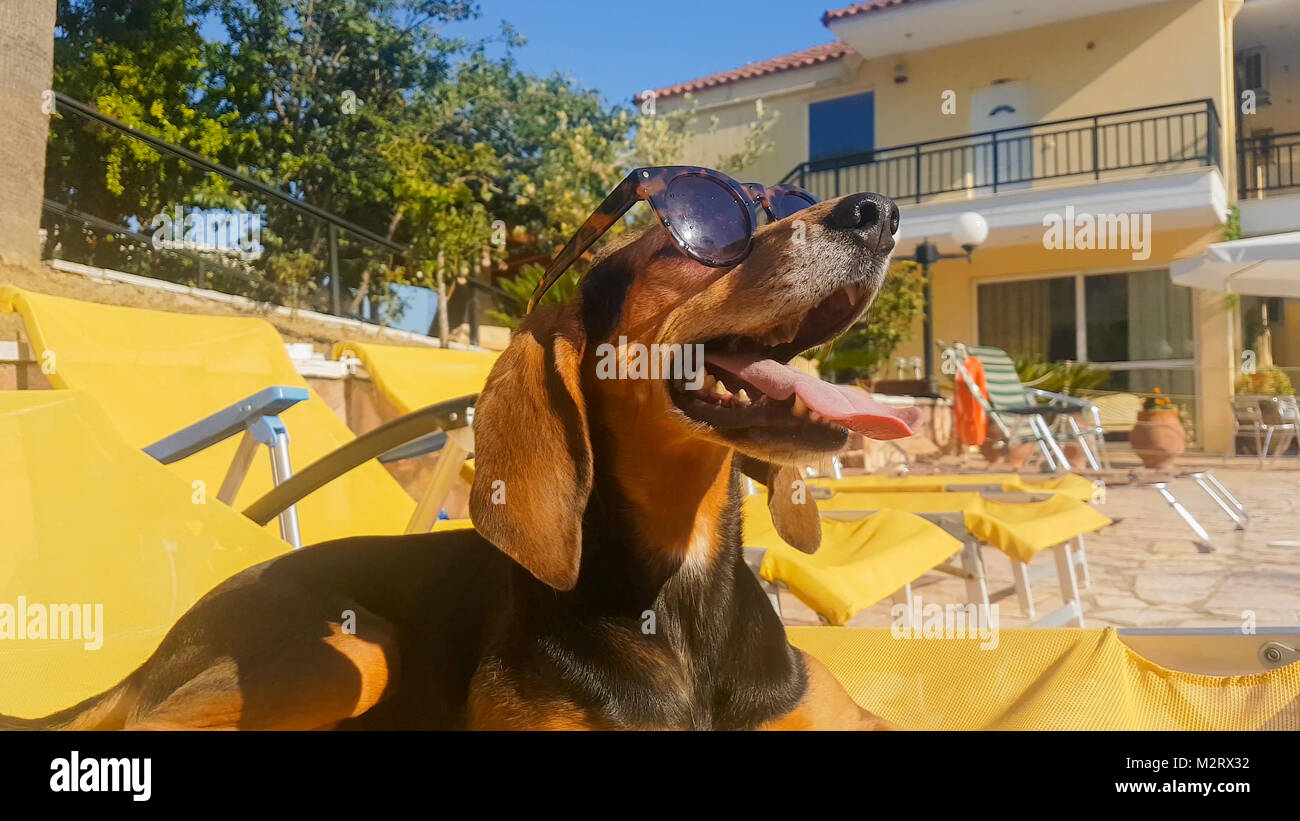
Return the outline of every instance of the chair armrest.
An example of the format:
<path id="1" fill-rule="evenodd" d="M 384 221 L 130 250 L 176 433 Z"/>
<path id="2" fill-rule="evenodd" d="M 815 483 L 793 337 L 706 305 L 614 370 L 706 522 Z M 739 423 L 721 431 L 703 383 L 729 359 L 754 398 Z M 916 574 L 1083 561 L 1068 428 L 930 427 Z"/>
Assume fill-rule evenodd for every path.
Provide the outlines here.
<path id="1" fill-rule="evenodd" d="M 397 447 L 377 457 L 380 463 L 387 464 L 414 458 L 439 451 L 445 446 L 447 439 L 446 433 L 442 431 L 437 431 Z"/>
<path id="2" fill-rule="evenodd" d="M 477 393 L 429 406 L 398 418 L 360 436 L 307 466 L 266 494 L 243 511 L 245 516 L 263 526 L 281 512 L 329 482 L 371 459 L 377 458 L 409 442 L 439 431 L 450 431 L 471 424 L 473 406 L 477 398 Z"/>
<path id="3" fill-rule="evenodd" d="M 294 387 L 274 386 L 253 394 L 144 448 L 145 453 L 164 464 L 170 464 L 199 452 L 246 430 L 249 424 L 262 417 L 275 416 L 310 397 L 307 389 Z"/>
<path id="4" fill-rule="evenodd" d="M 1026 391 L 1036 397 L 1049 399 L 1054 404 L 1064 405 L 1070 407 L 1074 407 L 1080 410 L 1086 410 L 1093 407 L 1093 403 L 1079 397 L 1075 397 L 1034 388 L 1026 388 Z"/>

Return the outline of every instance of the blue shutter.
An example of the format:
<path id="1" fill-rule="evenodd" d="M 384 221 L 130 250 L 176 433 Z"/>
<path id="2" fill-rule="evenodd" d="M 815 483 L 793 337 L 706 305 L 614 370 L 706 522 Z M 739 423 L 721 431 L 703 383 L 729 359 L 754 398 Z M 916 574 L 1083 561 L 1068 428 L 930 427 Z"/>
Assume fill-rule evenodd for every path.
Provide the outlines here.
<path id="1" fill-rule="evenodd" d="M 814 103 L 809 105 L 809 160 L 813 161 L 871 152 L 874 148 L 874 93 L 868 92 Z"/>

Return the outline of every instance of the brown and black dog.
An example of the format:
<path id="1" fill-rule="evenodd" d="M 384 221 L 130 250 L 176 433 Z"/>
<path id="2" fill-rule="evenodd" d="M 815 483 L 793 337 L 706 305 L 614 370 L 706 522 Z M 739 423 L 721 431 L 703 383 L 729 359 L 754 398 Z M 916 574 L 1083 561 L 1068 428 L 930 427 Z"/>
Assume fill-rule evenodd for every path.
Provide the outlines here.
<path id="1" fill-rule="evenodd" d="M 815 508 L 782 491 L 797 475 L 789 465 L 820 458 L 844 444 L 848 427 L 893 436 L 915 421 L 798 374 L 784 364 L 795 354 L 835 337 L 863 314 L 884 281 L 899 216 L 894 202 L 861 193 L 820 204 L 757 230 L 750 256 L 731 268 L 708 268 L 684 256 L 658 226 L 602 255 L 571 305 L 540 309 L 529 317 L 493 370 L 475 410 L 476 472 L 470 498 L 475 531 L 345 539 L 290 553 L 243 571 L 212 590 L 177 622 L 151 657 L 117 686 L 72 708 L 38 720 L 0 719 L 0 726 L 39 728 L 718 728 L 880 728 L 885 723 L 859 708 L 821 664 L 795 649 L 742 557 L 739 453 L 769 465 L 770 508 L 783 537 L 800 548 L 815 549 L 821 533 Z M 681 378 L 599 378 L 596 348 L 620 339 L 646 346 L 703 344 L 709 371 L 698 391 Z"/>

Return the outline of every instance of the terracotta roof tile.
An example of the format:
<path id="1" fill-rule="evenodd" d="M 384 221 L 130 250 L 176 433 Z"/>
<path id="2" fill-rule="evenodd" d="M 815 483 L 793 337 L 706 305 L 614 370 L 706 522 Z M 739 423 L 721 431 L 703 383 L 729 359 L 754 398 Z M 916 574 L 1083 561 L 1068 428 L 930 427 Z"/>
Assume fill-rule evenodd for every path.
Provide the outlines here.
<path id="1" fill-rule="evenodd" d="M 923 0 L 868 0 L 864 2 L 859 2 L 846 7 L 826 11 L 822 18 L 822 24 L 827 25 L 832 21 L 901 6 L 912 4 Z"/>
<path id="2" fill-rule="evenodd" d="M 841 58 L 852 51 L 846 44 L 837 41 L 816 46 L 789 54 L 747 64 L 741 67 L 653 90 L 656 100 L 742 80 L 833 61 Z M 640 103 L 647 95 L 637 94 L 635 100 Z"/>

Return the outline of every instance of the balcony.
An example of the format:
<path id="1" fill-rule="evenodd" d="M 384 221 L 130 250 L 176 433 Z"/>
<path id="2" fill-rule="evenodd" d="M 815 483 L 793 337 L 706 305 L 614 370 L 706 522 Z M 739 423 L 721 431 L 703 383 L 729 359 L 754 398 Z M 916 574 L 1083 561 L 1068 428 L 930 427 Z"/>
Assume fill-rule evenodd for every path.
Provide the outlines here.
<path id="1" fill-rule="evenodd" d="M 1280 134 L 1264 134 L 1240 138 L 1238 142 L 1239 205 L 1243 232 L 1249 236 L 1300 230 L 1300 131 Z"/>
<path id="2" fill-rule="evenodd" d="M 1043 214 L 1059 211 L 1066 204 L 1098 213 L 1154 213 L 1159 229 L 1221 224 L 1227 211 L 1227 194 L 1220 167 L 1220 122 L 1214 103 L 1205 99 L 1026 125 L 880 149 L 864 154 L 800 164 L 783 179 L 826 199 L 858 191 L 882 192 L 905 206 L 901 239 L 949 234 L 952 218 L 962 210 L 977 209 L 990 222 L 990 244 L 1017 244 L 1041 239 Z"/>
<path id="3" fill-rule="evenodd" d="M 1136 109 L 996 130 L 875 150 L 866 154 L 802 163 L 784 178 L 824 199 L 858 191 L 874 191 L 898 200 L 919 203 L 930 200 L 992 194 L 1051 184 L 1067 184 L 1219 165 L 1219 120 L 1213 101 L 1206 100 Z"/>

